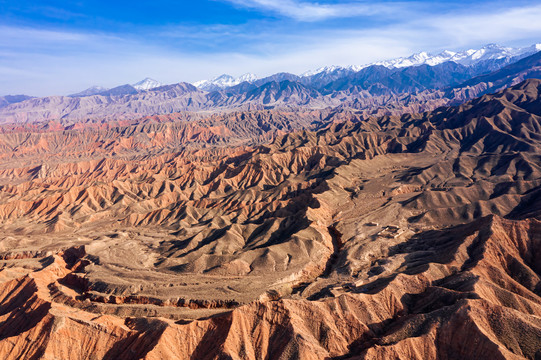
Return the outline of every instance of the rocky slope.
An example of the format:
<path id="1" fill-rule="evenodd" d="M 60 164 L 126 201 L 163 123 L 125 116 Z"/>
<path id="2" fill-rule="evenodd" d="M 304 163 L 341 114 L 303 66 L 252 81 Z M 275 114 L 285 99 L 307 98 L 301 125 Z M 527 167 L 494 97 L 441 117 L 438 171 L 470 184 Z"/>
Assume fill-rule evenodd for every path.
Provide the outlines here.
<path id="1" fill-rule="evenodd" d="M 448 61 L 433 66 L 423 65 L 397 68 L 375 65 L 352 72 L 338 72 L 334 75 L 322 78 L 314 74 L 313 81 L 287 73 L 280 73 L 266 78 L 238 84 L 218 91 L 206 92 L 186 83 L 181 83 L 142 90 L 130 85 L 124 85 L 89 96 L 64 97 L 58 96 L 27 100 L 0 106 L 0 124 L 13 123 L 27 123 L 55 121 L 66 123 L 83 122 L 87 121 L 132 120 L 145 116 L 186 111 L 202 113 L 275 109 L 294 110 L 301 108 L 319 109 L 352 108 L 374 115 L 397 115 L 410 112 L 421 112 L 434 109 L 440 106 L 461 103 L 483 94 L 496 91 L 529 78 L 539 78 L 540 52 L 503 68 L 507 63 L 507 59 L 499 65 L 467 66 Z M 158 84 L 151 82 L 146 88 Z M 500 69 L 487 75 L 490 70 Z"/>
<path id="2" fill-rule="evenodd" d="M 535 54 L 492 73 L 476 77 L 471 79 L 451 90 L 448 96 L 453 98 L 455 102 L 459 102 L 465 99 L 470 99 L 481 95 L 498 91 L 517 84 L 529 78 L 541 78 L 541 51 Z"/>
<path id="3" fill-rule="evenodd" d="M 147 115 L 163 114 L 181 111 L 200 110 L 201 104 L 206 100 L 203 92 L 199 91 L 192 85 L 185 83 L 166 86 L 139 93 L 132 85 L 126 85 L 108 90 L 98 95 L 79 97 L 72 97 L 56 96 L 32 99 L 7 106 L 2 109 L 0 116 L 1 123 L 28 123 L 46 121 L 60 121 L 66 119 L 81 121 L 89 119 L 111 120 L 120 119 L 132 119 Z"/>
<path id="4" fill-rule="evenodd" d="M 286 80 L 299 82 L 306 86 L 318 89 L 336 80 L 352 76 L 364 69 L 369 68 L 368 73 L 383 67 L 390 69 L 396 69 L 412 67 L 423 65 L 435 66 L 451 62 L 464 66 L 475 72 L 486 73 L 493 71 L 531 55 L 541 50 L 541 44 L 536 44 L 523 48 L 511 48 L 493 44 L 488 44 L 478 49 L 470 49 L 458 52 L 445 50 L 437 54 L 430 54 L 426 52 L 419 52 L 408 57 L 404 57 L 363 65 L 353 65 L 345 67 L 339 66 L 326 66 L 318 69 L 305 72 L 299 76 L 285 73 L 281 73 L 260 79 L 256 75 L 248 73 L 237 78 L 224 74 L 213 79 L 200 81 L 193 84 L 198 88 L 207 91 L 215 91 L 232 87 L 242 83 L 247 84 L 262 85 L 268 82 Z"/>
<path id="5" fill-rule="evenodd" d="M 82 124 L 73 129 L 61 125 L 5 127 L 0 136 L 0 305 L 0 355 L 7 359 L 71 359 L 256 358 L 287 359 L 363 358 L 372 359 L 539 358 L 541 345 L 541 268 L 536 260 L 541 252 L 541 80 L 530 80 L 462 105 L 419 114 L 377 117 L 350 111 L 263 111 L 209 116 L 187 122 L 181 115 L 147 118 L 134 123 Z"/>
<path id="6" fill-rule="evenodd" d="M 32 98 L 31 96 L 23 95 L 9 95 L 5 96 L 1 96 L 0 99 L 0 108 L 8 106 L 12 104 L 24 101 Z"/>

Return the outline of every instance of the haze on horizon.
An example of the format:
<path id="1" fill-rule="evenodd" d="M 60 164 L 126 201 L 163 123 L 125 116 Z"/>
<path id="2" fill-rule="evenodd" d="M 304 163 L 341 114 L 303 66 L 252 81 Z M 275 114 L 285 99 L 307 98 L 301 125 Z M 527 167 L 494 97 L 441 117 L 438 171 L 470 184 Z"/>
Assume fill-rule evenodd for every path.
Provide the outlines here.
<path id="1" fill-rule="evenodd" d="M 536 1 L 479 1 L 474 4 L 463 0 L 440 1 L 377 1 L 220 0 L 185 1 L 157 0 L 152 2 L 104 1 L 15 1 L 0 0 L 0 95 L 23 93 L 36 96 L 73 93 L 94 85 L 109 87 L 135 82 L 147 76 L 164 83 L 192 82 L 226 73 L 236 76 L 249 72 L 262 76 L 282 71 L 296 73 L 328 65 L 358 65 L 408 55 L 420 51 L 462 50 L 494 43 L 509 46 L 526 46 L 541 40 L 541 5 Z"/>

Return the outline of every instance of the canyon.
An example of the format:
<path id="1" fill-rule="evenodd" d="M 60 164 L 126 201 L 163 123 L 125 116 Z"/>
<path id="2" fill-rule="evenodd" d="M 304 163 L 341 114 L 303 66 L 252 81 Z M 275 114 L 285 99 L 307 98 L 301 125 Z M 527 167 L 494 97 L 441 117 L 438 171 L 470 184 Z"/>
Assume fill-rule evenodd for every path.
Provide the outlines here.
<path id="1" fill-rule="evenodd" d="M 0 151 L 0 357 L 7 359 L 261 359 L 456 359 L 460 358 L 531 359 L 541 358 L 541 187 L 541 80 L 537 80 L 541 53 L 449 87 L 384 91 L 336 87 L 326 95 L 289 80 L 261 85 L 256 99 L 234 107 L 231 98 L 249 98 L 252 90 L 229 96 L 222 92 L 206 93 L 188 84 L 121 97 L 47 98 L 25 100 L 1 108 Z M 215 96 L 215 103 L 228 104 L 226 112 L 199 106 Z M 166 93 L 174 94 L 178 108 L 163 100 Z M 154 110 L 136 110 L 143 101 Z M 342 90 L 351 101 L 334 97 Z M 272 101 L 260 100 L 271 93 Z"/>

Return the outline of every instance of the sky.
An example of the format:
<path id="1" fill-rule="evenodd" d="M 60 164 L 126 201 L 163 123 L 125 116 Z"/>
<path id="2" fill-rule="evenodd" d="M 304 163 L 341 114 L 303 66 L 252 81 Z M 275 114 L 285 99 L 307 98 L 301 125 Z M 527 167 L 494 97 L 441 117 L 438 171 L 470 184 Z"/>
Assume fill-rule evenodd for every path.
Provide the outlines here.
<path id="1" fill-rule="evenodd" d="M 225 73 L 236 76 L 249 72 L 263 77 L 277 72 L 301 73 L 327 65 L 359 65 L 408 55 L 421 51 L 436 53 L 445 50 L 461 50 L 480 47 L 491 42 L 518 48 L 541 42 L 541 1 L 482 0 L 478 1 L 450 0 L 433 1 L 303 0 L 129 0 L 74 0 L 70 1 L 32 0 L 0 0 L 0 95 L 23 94 L 38 96 L 71 94 L 95 85 L 110 87 L 136 82 L 148 76 L 166 84 L 212 78 Z"/>

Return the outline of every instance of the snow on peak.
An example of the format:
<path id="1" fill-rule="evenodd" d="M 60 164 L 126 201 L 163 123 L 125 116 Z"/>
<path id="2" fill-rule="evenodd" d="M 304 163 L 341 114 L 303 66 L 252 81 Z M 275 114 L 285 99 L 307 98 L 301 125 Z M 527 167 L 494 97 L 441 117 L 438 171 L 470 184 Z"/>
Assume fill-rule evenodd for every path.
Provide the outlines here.
<path id="1" fill-rule="evenodd" d="M 142 91 L 146 91 L 155 88 L 162 86 L 163 84 L 153 79 L 147 77 L 147 78 L 144 79 L 132 85 L 135 89 Z"/>
<path id="2" fill-rule="evenodd" d="M 245 82 L 252 82 L 257 80 L 259 78 L 254 74 L 250 73 L 246 73 L 235 80 L 236 81 L 240 82 L 238 83 Z"/>
<path id="3" fill-rule="evenodd" d="M 69 96 L 77 97 L 90 96 L 98 94 L 105 91 L 109 90 L 110 89 L 100 86 L 93 86 L 89 88 L 78 93 L 70 95 Z"/>
<path id="4" fill-rule="evenodd" d="M 338 66 L 326 66 L 315 70 L 308 71 L 300 75 L 301 77 L 305 77 L 312 76 L 320 74 L 328 74 L 334 72 L 334 71 L 343 69 L 342 67 Z"/>
<path id="5" fill-rule="evenodd" d="M 250 83 L 255 81 L 259 78 L 257 76 L 251 73 L 247 73 L 236 78 L 226 74 L 221 75 L 213 79 L 209 80 L 203 80 L 193 83 L 194 86 L 202 90 L 211 91 L 225 88 L 237 85 L 243 82 L 248 82 Z"/>
<path id="6" fill-rule="evenodd" d="M 488 44 L 479 49 L 471 49 L 459 52 L 445 50 L 438 54 L 432 54 L 425 52 L 416 53 L 408 57 L 402 57 L 389 60 L 381 61 L 365 65 L 356 65 L 344 67 L 336 66 L 328 66 L 303 73 L 301 77 L 308 77 L 321 74 L 326 75 L 339 70 L 344 70 L 359 71 L 369 66 L 376 65 L 384 66 L 388 68 L 401 68 L 426 64 L 427 65 L 434 66 L 446 62 L 452 61 L 465 66 L 471 66 L 481 61 L 488 60 L 495 60 L 505 58 L 509 59 L 517 57 L 525 57 L 541 50 L 541 44 L 535 44 L 529 47 L 519 48 L 504 47 L 496 44 Z"/>
<path id="7" fill-rule="evenodd" d="M 525 48 L 522 48 L 522 53 L 523 53 L 527 55 L 535 53 L 541 51 L 541 43 L 537 43 Z"/>

